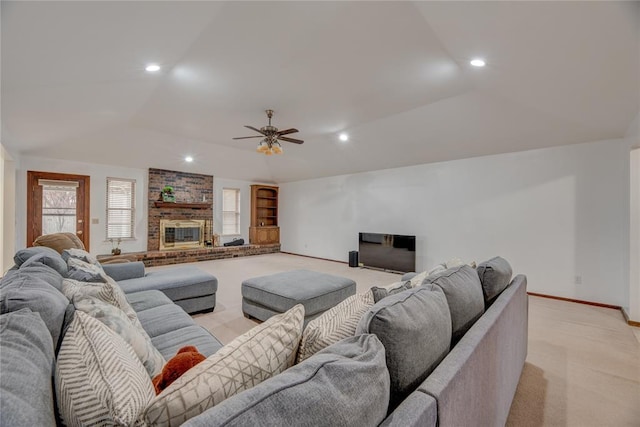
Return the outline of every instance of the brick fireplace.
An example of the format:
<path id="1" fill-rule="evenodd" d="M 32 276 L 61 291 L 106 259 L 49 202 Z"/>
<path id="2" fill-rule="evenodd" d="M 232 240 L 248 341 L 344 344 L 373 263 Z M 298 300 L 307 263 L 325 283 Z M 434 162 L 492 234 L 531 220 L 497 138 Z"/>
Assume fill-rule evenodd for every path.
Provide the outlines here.
<path id="1" fill-rule="evenodd" d="M 160 220 L 182 221 L 206 221 L 211 231 L 213 224 L 213 176 L 150 168 L 149 172 L 148 199 L 148 230 L 147 251 L 160 251 L 161 228 Z M 176 199 L 176 203 L 159 203 L 162 188 L 168 185 L 173 186 Z M 162 249 L 172 249 L 166 247 Z"/>

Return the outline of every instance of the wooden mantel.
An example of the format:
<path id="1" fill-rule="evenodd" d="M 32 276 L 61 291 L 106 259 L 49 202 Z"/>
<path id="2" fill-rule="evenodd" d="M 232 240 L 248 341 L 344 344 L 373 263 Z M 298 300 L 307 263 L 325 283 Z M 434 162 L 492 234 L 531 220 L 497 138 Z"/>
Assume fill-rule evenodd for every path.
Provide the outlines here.
<path id="1" fill-rule="evenodd" d="M 176 208 L 199 209 L 211 209 L 213 205 L 209 202 L 186 203 L 176 202 L 171 202 L 155 201 L 153 205 L 157 208 Z"/>

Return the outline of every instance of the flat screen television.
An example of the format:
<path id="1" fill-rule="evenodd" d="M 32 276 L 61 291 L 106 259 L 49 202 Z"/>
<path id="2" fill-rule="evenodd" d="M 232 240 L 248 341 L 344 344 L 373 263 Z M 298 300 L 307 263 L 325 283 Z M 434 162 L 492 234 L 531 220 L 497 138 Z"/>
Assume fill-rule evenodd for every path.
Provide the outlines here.
<path id="1" fill-rule="evenodd" d="M 410 272 L 415 271 L 415 236 L 373 233 L 361 233 L 359 235 L 359 262 L 365 267 L 375 268 L 399 272 Z"/>

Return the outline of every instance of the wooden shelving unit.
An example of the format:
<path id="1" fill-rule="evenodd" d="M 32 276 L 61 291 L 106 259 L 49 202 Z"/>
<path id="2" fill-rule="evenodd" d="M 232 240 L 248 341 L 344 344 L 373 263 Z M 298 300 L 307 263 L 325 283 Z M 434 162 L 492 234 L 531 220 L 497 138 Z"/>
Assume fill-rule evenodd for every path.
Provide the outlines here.
<path id="1" fill-rule="evenodd" d="M 251 221 L 249 233 L 249 239 L 251 244 L 268 244 L 279 243 L 278 208 L 278 194 L 279 188 L 274 186 L 258 185 L 251 185 Z"/>

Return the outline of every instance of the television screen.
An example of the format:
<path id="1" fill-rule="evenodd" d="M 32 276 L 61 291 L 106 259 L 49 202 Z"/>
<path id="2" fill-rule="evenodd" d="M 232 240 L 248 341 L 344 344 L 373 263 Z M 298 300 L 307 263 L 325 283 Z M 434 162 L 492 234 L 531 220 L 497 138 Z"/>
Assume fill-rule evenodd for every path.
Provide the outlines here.
<path id="1" fill-rule="evenodd" d="M 359 262 L 366 267 L 376 268 L 400 272 L 410 272 L 415 271 L 415 236 L 387 234 L 373 233 L 359 233 Z"/>

